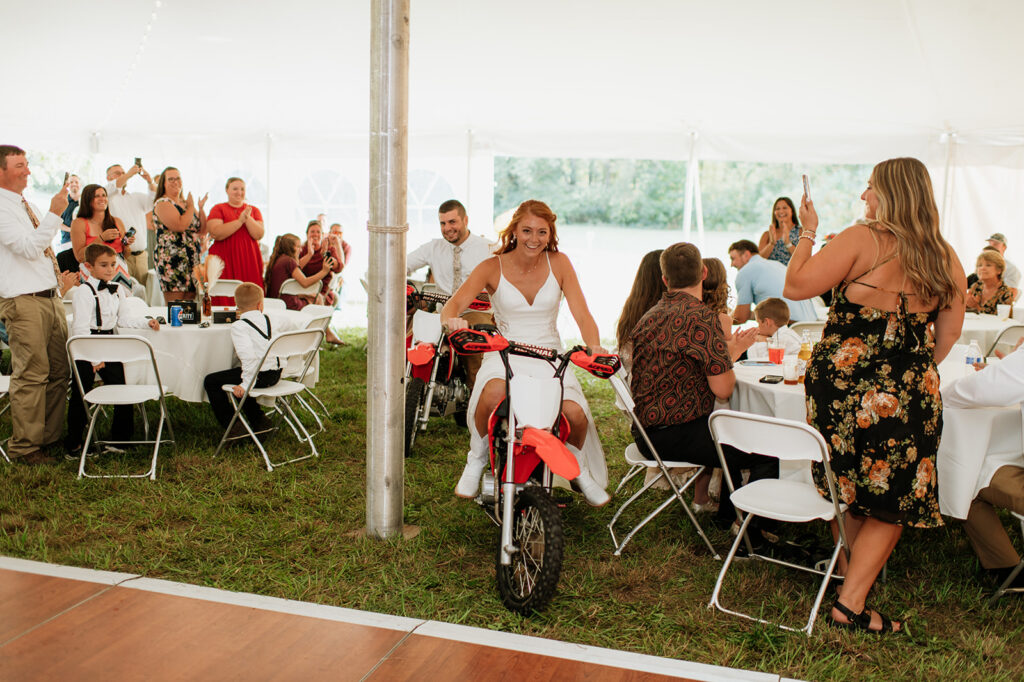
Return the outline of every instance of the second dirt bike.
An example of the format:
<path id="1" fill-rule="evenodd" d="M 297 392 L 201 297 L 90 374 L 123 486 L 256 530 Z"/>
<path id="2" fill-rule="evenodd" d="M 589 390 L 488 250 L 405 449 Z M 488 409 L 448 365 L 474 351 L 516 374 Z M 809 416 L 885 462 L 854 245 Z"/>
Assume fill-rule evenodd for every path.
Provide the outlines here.
<path id="1" fill-rule="evenodd" d="M 412 310 L 412 337 L 407 353 L 407 364 L 405 378 L 405 430 L 404 451 L 406 458 L 410 455 L 418 432 L 426 430 L 429 418 L 433 416 L 444 417 L 451 415 L 460 426 L 465 426 L 465 411 L 470 395 L 464 365 L 453 352 L 443 331 L 439 314 L 420 308 L 425 304 L 431 308 L 436 305 L 443 305 L 450 297 L 441 293 L 420 291 L 413 284 L 407 284 L 407 310 Z M 469 307 L 473 310 L 490 310 L 490 302 L 476 298 Z"/>

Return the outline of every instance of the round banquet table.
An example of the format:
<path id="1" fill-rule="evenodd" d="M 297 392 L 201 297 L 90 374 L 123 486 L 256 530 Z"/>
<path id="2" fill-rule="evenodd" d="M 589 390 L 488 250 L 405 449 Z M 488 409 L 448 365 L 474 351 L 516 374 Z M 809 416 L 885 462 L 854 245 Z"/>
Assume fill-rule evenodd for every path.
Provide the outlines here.
<path id="1" fill-rule="evenodd" d="M 153 346 L 161 381 L 176 398 L 191 402 L 203 402 L 206 398 L 203 382 L 206 375 L 238 364 L 231 341 L 230 324 L 212 324 L 203 329 L 196 325 L 173 326 L 163 323 L 157 331 L 151 329 L 119 328 L 118 334 L 144 336 Z M 313 316 L 301 311 L 287 310 L 267 310 L 266 315 L 270 318 L 273 334 L 304 329 Z M 318 362 L 315 358 L 305 379 L 307 385 L 314 386 L 318 375 Z M 167 307 L 149 307 L 144 314 L 154 317 L 167 317 Z M 301 371 L 300 358 L 291 358 L 287 370 Z M 137 373 L 144 370 L 128 365 L 125 370 L 130 384 L 133 371 Z"/>
<path id="2" fill-rule="evenodd" d="M 1020 324 L 1020 320 L 1008 319 L 1002 319 L 995 315 L 973 313 L 967 312 L 965 317 L 960 337 L 956 343 L 969 345 L 971 341 L 977 341 L 983 354 L 987 355 L 1001 332 L 1016 324 Z"/>
<path id="3" fill-rule="evenodd" d="M 978 491 L 978 480 L 985 456 L 1024 452 L 1024 423 L 1020 406 L 964 409 L 946 407 L 943 411 L 943 429 L 936 463 L 939 479 L 939 496 L 940 510 L 943 514 L 960 519 L 966 518 L 971 503 Z M 806 405 L 803 385 L 761 384 L 758 379 L 767 374 L 781 374 L 781 366 L 744 361 L 734 367 L 737 381 L 730 403 L 732 409 L 756 414 L 806 422 Z M 792 462 L 782 462 L 780 477 L 807 479 L 807 467 L 795 468 Z M 943 384 L 957 380 L 958 376 L 941 378 Z"/>

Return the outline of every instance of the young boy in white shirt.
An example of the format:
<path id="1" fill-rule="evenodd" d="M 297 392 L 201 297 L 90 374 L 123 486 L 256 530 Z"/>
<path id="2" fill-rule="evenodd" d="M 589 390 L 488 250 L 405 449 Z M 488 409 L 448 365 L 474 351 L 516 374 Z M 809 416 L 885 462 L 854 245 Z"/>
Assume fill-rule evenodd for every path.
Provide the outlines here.
<path id="1" fill-rule="evenodd" d="M 759 303 L 755 310 L 755 317 L 758 323 L 758 341 L 747 352 L 748 359 L 755 360 L 768 360 L 768 339 L 774 336 L 778 345 L 784 348 L 786 356 L 795 357 L 799 353 L 802 341 L 800 335 L 788 327 L 790 316 L 788 304 L 782 298 L 768 298 Z"/>
<path id="2" fill-rule="evenodd" d="M 260 368 L 259 363 L 271 341 L 273 334 L 270 320 L 263 312 L 263 289 L 252 283 L 243 283 L 236 288 L 234 295 L 238 317 L 231 327 L 231 337 L 235 352 L 242 366 L 209 374 L 205 377 L 204 387 L 213 412 L 222 427 L 227 428 L 235 411 L 222 386 L 226 384 L 233 385 L 232 392 L 237 399 L 243 397 L 246 387 L 256 374 L 255 388 L 264 388 L 275 385 L 281 378 L 282 369 L 279 358 L 271 357 Z M 246 419 L 255 431 L 266 431 L 272 426 L 255 399 L 247 399 L 242 407 Z M 247 432 L 241 422 L 236 421 L 231 430 L 230 437 L 245 436 Z"/>
<path id="3" fill-rule="evenodd" d="M 99 242 L 94 242 L 86 247 L 84 256 L 89 275 L 75 291 L 72 298 L 72 314 L 71 336 L 84 335 L 115 335 L 117 327 L 159 329 L 159 323 L 153 319 L 126 315 L 124 303 L 127 295 L 125 287 L 109 281 L 117 271 L 117 254 L 111 247 Z M 65 439 L 65 448 L 69 455 L 75 456 L 82 446 L 86 424 L 86 414 L 82 397 L 77 382 L 73 382 L 68 411 L 68 433 Z M 99 373 L 105 385 L 125 384 L 123 364 L 118 362 L 99 363 L 95 365 L 87 361 L 75 361 L 85 393 L 93 388 L 95 372 Z M 133 439 L 133 405 L 119 405 L 114 407 L 109 441 L 129 441 Z M 121 451 L 120 449 L 108 446 L 108 450 Z"/>

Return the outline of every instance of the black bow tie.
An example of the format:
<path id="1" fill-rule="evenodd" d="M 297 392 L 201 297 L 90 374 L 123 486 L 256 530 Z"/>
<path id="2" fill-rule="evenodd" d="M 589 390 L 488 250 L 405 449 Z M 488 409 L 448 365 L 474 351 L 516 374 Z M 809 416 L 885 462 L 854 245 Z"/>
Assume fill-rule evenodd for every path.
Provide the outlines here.
<path id="1" fill-rule="evenodd" d="M 108 290 L 112 294 L 116 295 L 118 287 L 118 284 L 109 282 L 100 281 L 98 287 L 98 291 Z"/>

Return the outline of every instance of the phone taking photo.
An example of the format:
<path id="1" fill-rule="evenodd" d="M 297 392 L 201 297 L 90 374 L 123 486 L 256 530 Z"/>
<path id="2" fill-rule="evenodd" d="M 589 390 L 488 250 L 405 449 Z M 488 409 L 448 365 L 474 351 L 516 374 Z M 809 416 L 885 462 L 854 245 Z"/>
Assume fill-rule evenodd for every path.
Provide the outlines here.
<path id="1" fill-rule="evenodd" d="M 803 190 L 804 196 L 809 200 L 811 199 L 808 175 L 804 174 L 802 176 Z"/>
<path id="2" fill-rule="evenodd" d="M 66 171 L 64 175 L 63 185 L 67 186 L 70 177 L 70 173 Z"/>
<path id="3" fill-rule="evenodd" d="M 142 167 L 142 162 L 141 157 L 135 157 L 134 161 L 134 165 L 140 168 Z"/>

